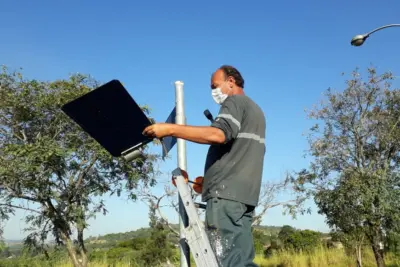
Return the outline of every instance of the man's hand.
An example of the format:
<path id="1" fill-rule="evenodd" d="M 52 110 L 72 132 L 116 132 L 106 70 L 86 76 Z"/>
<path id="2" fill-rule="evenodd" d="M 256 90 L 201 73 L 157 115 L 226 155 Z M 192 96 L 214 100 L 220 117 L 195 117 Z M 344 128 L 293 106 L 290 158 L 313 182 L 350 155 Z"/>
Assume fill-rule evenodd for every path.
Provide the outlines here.
<path id="1" fill-rule="evenodd" d="M 156 138 L 160 139 L 166 136 L 170 136 L 172 134 L 172 130 L 173 124 L 163 123 L 157 123 L 149 126 L 144 129 L 143 134 L 144 135 L 152 137 L 156 137 Z"/>

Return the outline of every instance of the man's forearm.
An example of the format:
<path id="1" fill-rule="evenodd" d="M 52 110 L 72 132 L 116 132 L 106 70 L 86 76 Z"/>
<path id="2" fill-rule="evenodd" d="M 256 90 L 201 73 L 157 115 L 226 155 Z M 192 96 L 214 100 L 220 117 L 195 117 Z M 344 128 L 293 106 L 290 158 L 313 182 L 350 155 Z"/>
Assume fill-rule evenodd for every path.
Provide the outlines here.
<path id="1" fill-rule="evenodd" d="M 171 135 L 175 137 L 202 144 L 220 144 L 224 143 L 225 139 L 225 135 L 224 135 L 223 131 L 215 127 L 205 126 L 191 126 L 174 124 L 171 128 Z"/>

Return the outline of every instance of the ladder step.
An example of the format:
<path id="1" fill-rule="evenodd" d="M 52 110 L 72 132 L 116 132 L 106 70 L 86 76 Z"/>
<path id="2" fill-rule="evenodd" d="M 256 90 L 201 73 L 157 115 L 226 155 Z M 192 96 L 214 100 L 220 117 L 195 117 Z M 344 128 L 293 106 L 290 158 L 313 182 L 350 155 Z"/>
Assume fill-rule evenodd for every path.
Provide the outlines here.
<path id="1" fill-rule="evenodd" d="M 194 205 L 195 203 L 196 208 L 200 208 L 205 210 L 206 208 L 206 204 L 202 204 L 202 203 L 195 202 Z"/>

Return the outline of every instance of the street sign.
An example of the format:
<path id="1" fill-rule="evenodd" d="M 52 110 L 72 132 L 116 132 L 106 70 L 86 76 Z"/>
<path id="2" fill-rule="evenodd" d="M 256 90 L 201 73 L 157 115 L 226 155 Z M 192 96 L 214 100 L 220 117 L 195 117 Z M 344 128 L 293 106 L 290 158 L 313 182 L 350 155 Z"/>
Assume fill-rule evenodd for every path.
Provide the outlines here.
<path id="1" fill-rule="evenodd" d="M 164 149 L 163 150 L 163 156 L 162 154 L 163 160 L 169 152 L 174 146 L 177 142 L 177 140 L 175 137 L 169 136 L 168 137 L 164 137 L 162 141 Z M 166 123 L 176 123 L 176 107 L 174 107 L 174 108 L 170 114 L 166 121 Z"/>

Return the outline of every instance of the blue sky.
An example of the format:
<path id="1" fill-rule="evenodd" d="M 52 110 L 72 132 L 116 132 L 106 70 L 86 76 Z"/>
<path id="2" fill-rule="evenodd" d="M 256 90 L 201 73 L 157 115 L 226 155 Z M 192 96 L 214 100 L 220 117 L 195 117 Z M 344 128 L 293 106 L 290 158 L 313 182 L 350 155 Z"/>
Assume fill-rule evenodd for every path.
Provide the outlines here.
<path id="1" fill-rule="evenodd" d="M 103 82 L 113 79 L 121 80 L 138 103 L 149 105 L 156 120 L 164 122 L 174 105 L 174 81 L 180 80 L 184 82 L 187 123 L 193 125 L 208 125 L 203 113 L 207 107 L 215 116 L 219 108 L 212 100 L 209 86 L 211 73 L 222 64 L 232 64 L 242 72 L 245 80 L 245 92 L 261 106 L 267 116 L 266 154 L 263 180 L 281 180 L 285 172 L 307 167 L 308 160 L 302 157 L 307 146 L 306 139 L 302 134 L 313 123 L 307 119 L 304 109 L 309 108 L 320 100 L 324 91 L 330 86 L 342 91 L 347 76 L 341 76 L 342 72 L 349 73 L 356 67 L 364 69 L 373 64 L 380 72 L 392 70 L 397 76 L 400 72 L 398 47 L 400 43 L 400 29 L 392 28 L 375 33 L 363 46 L 358 48 L 350 46 L 350 39 L 356 34 L 363 33 L 385 24 L 400 23 L 398 15 L 400 2 L 393 0 L 380 3 L 371 0 L 301 1 L 177 1 L 47 1 L 3 1 L 0 10 L 0 63 L 13 68 L 23 67 L 26 77 L 48 80 L 66 78 L 69 74 L 78 72 L 88 74 Z M 107 199 L 109 214 L 105 216 L 99 215 L 88 230 L 87 235 L 126 231 L 148 226 L 147 207 L 141 203 L 132 203 L 122 199 Z M 262 224 L 273 225 L 291 224 L 296 227 L 328 231 L 323 219 L 314 208 L 312 215 L 303 216 L 294 222 L 289 216 L 283 216 L 278 208 L 269 211 Z M 207 146 L 187 143 L 188 172 L 193 176 L 202 175 Z M 6 224 L 5 237 L 9 239 L 21 238 L 24 212 L 20 212 Z M 175 150 L 169 160 L 159 166 L 166 172 L 174 169 L 177 163 Z M 178 217 L 170 213 L 172 220 Z"/>

